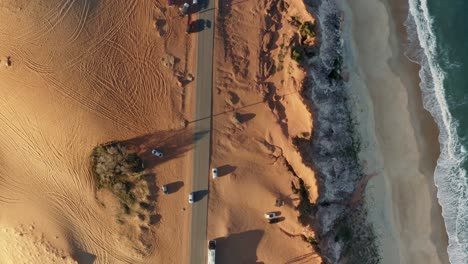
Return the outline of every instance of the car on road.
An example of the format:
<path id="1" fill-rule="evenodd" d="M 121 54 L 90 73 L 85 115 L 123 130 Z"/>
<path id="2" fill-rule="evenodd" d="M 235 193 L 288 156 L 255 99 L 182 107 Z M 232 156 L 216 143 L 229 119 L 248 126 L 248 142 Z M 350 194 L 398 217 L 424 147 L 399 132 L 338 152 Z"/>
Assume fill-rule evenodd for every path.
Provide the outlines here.
<path id="1" fill-rule="evenodd" d="M 275 212 L 269 212 L 264 214 L 265 218 L 270 219 L 275 217 L 279 214 Z"/>
<path id="2" fill-rule="evenodd" d="M 164 157 L 163 156 L 163 153 L 161 151 L 154 149 L 151 151 L 152 154 L 160 158 Z"/>
<path id="3" fill-rule="evenodd" d="M 279 217 L 277 218 L 271 218 L 267 221 L 271 224 L 277 223 L 283 220 Z"/>
<path id="4" fill-rule="evenodd" d="M 193 0 L 193 3 L 191 4 L 195 5 L 198 4 L 198 0 Z"/>
<path id="5" fill-rule="evenodd" d="M 184 3 L 184 5 L 178 10 L 180 10 L 180 14 L 181 16 L 185 16 L 187 13 L 190 6 L 190 4 L 188 3 Z"/>
<path id="6" fill-rule="evenodd" d="M 195 193 L 191 192 L 188 197 L 188 200 L 190 204 L 193 204 L 194 202 L 194 194 Z"/>
<path id="7" fill-rule="evenodd" d="M 218 177 L 218 169 L 216 168 L 212 168 L 212 178 L 215 179 Z"/>
<path id="8" fill-rule="evenodd" d="M 195 21 L 190 21 L 188 24 L 186 31 L 187 35 L 188 34 L 194 31 L 195 23 Z"/>
<path id="9" fill-rule="evenodd" d="M 167 185 L 163 185 L 161 188 L 164 194 L 167 194 L 165 195 L 169 194 L 168 190 L 168 186 Z"/>
<path id="10" fill-rule="evenodd" d="M 216 240 L 210 240 L 208 244 L 208 264 L 215 264 L 215 259 L 216 259 L 215 255 L 216 251 Z"/>

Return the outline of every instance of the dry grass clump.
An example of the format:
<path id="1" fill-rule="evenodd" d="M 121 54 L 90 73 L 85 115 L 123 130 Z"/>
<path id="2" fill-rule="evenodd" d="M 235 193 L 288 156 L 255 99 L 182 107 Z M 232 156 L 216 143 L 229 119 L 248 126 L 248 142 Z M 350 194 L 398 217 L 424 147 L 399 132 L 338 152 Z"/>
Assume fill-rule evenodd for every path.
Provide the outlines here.
<path id="1" fill-rule="evenodd" d="M 91 167 L 96 180 L 98 189 L 106 188 L 116 195 L 119 199 L 126 213 L 130 213 L 131 209 L 135 203 L 140 201 L 145 198 L 148 193 L 148 188 L 146 183 L 139 180 L 144 176 L 142 172 L 144 168 L 142 161 L 137 154 L 128 152 L 127 148 L 118 142 L 109 142 L 95 147 L 91 156 Z"/>

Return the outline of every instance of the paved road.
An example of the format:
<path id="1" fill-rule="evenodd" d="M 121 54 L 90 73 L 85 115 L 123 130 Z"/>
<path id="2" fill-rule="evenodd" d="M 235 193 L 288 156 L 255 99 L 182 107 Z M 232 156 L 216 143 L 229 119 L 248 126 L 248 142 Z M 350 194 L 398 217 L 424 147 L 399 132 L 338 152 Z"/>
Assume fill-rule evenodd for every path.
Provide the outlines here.
<path id="1" fill-rule="evenodd" d="M 213 80 L 213 54 L 214 32 L 214 0 L 204 0 L 209 2 L 207 8 L 199 13 L 199 18 L 209 22 L 210 28 L 205 27 L 203 31 L 196 33 L 198 39 L 196 89 L 196 101 L 195 120 L 200 120 L 195 122 L 194 165 L 192 184 L 192 190 L 196 193 L 195 198 L 195 202 L 192 206 L 191 235 L 190 242 L 190 264 L 202 264 L 207 262 L 207 206 L 208 182 L 210 174 L 210 151 L 211 129 L 212 100 Z"/>

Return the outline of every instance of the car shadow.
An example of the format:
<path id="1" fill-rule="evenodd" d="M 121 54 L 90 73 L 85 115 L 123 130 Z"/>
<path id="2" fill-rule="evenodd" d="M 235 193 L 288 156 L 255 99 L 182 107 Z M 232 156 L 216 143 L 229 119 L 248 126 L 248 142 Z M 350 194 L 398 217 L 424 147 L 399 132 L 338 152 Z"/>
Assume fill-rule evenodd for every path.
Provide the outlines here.
<path id="1" fill-rule="evenodd" d="M 208 190 L 200 190 L 198 191 L 194 191 L 193 194 L 193 198 L 194 202 L 197 202 L 201 200 L 206 196 L 208 195 Z"/>
<path id="2" fill-rule="evenodd" d="M 226 237 L 216 238 L 216 263 L 232 264 L 245 263 L 263 264 L 263 262 L 258 261 L 257 252 L 257 248 L 264 234 L 264 230 L 252 230 L 234 234 L 232 234 Z"/>
<path id="3" fill-rule="evenodd" d="M 166 185 L 168 189 L 168 193 L 170 194 L 175 193 L 181 189 L 184 185 L 185 184 L 181 181 L 175 181 L 177 182 L 173 182 Z"/>
<path id="4" fill-rule="evenodd" d="M 217 168 L 218 170 L 218 177 L 222 177 L 227 175 L 235 171 L 237 167 L 235 166 L 228 165 L 224 165 Z"/>
<path id="5" fill-rule="evenodd" d="M 252 113 L 240 114 L 242 113 L 235 113 L 235 117 L 238 122 L 240 123 L 244 123 L 256 117 L 256 114 Z"/>
<path id="6" fill-rule="evenodd" d="M 273 218 L 268 221 L 274 221 L 269 223 L 271 224 L 275 224 L 281 222 L 285 220 L 285 217 L 275 217 L 277 218 Z"/>
<path id="7" fill-rule="evenodd" d="M 145 169 L 150 170 L 156 166 L 184 155 L 193 148 L 194 141 L 197 141 L 206 136 L 210 131 L 201 131 L 194 134 L 192 129 L 188 127 L 184 128 L 185 129 L 175 130 L 159 131 L 154 133 L 143 135 L 123 141 L 122 144 L 128 147 L 129 153 L 132 152 L 136 153 L 143 161 Z M 159 158 L 150 153 L 153 148 L 156 148 L 164 154 L 164 158 Z"/>
<path id="8" fill-rule="evenodd" d="M 151 225 L 155 225 L 159 223 L 161 221 L 162 217 L 160 214 L 153 214 L 155 215 L 151 215 L 149 218 L 149 224 Z"/>

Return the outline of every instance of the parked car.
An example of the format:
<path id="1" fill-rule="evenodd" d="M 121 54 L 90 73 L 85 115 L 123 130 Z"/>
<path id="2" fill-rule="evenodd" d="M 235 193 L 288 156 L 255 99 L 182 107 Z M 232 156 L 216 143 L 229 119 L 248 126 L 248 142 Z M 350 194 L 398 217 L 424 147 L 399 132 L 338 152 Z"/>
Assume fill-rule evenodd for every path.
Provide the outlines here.
<path id="1" fill-rule="evenodd" d="M 271 218 L 268 220 L 270 224 L 278 223 L 279 222 L 283 220 L 279 217 L 277 218 Z"/>
<path id="2" fill-rule="evenodd" d="M 163 153 L 155 149 L 154 148 L 151 152 L 152 154 L 160 158 L 164 157 L 163 156 Z"/>
<path id="3" fill-rule="evenodd" d="M 194 202 L 194 195 L 192 191 L 189 195 L 188 200 L 190 204 L 193 204 Z"/>
<path id="4" fill-rule="evenodd" d="M 198 4 L 198 0 L 193 0 L 193 3 L 191 4 L 195 5 Z"/>
<path id="5" fill-rule="evenodd" d="M 218 169 L 216 168 L 212 168 L 212 178 L 215 179 L 218 177 Z"/>
<path id="6" fill-rule="evenodd" d="M 190 21 L 188 24 L 186 31 L 187 34 L 192 32 L 194 31 L 195 21 Z"/>
<path id="7" fill-rule="evenodd" d="M 178 9 L 180 10 L 180 14 L 181 16 L 185 16 L 186 15 L 188 10 L 190 6 L 190 4 L 188 3 L 183 3 L 185 4 L 181 7 L 183 8 Z"/>
<path id="8" fill-rule="evenodd" d="M 270 219 L 276 217 L 278 214 L 275 212 L 269 212 L 264 214 L 265 218 Z"/>
<path id="9" fill-rule="evenodd" d="M 161 188 L 164 194 L 167 194 L 165 195 L 169 194 L 167 185 L 163 185 Z"/>
<path id="10" fill-rule="evenodd" d="M 215 264 L 215 263 L 216 255 L 215 257 L 216 251 L 216 240 L 210 240 L 208 244 L 208 264 Z"/>

